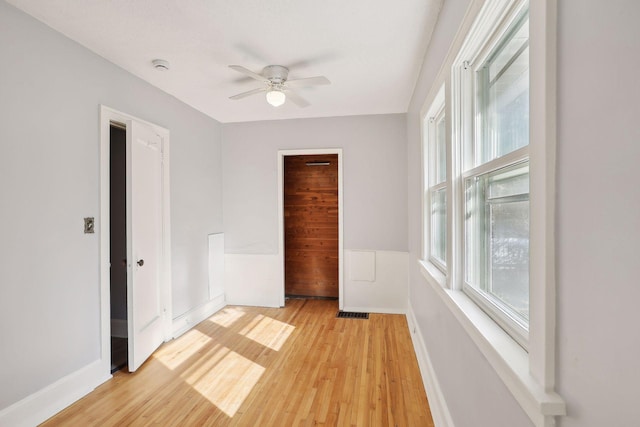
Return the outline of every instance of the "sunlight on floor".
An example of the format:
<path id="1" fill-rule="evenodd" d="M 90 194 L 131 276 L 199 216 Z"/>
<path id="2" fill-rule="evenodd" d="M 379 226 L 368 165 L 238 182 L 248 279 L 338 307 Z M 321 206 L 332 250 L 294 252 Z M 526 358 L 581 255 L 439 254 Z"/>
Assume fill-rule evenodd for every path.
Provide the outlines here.
<path id="1" fill-rule="evenodd" d="M 199 393 L 227 415 L 233 417 L 264 373 L 265 368 L 225 346 L 214 342 L 210 337 L 196 329 L 192 329 L 179 338 L 158 350 L 154 357 L 170 369 L 174 370 L 182 365 L 185 370 L 179 375 Z M 254 317 L 238 334 L 272 350 L 279 351 L 295 329 L 293 326 L 261 314 Z M 208 320 L 227 329 L 247 313 L 242 308 L 235 307 L 223 309 L 208 319 Z"/>
<path id="2" fill-rule="evenodd" d="M 294 326 L 288 324 L 262 315 L 259 315 L 254 318 L 252 322 L 239 333 L 248 338 L 272 349 L 278 351 L 289 337 L 295 328 Z"/>
<path id="3" fill-rule="evenodd" d="M 212 357 L 205 360 L 197 369 L 193 370 L 185 379 L 193 388 L 230 417 L 233 417 L 266 369 L 226 347 L 221 347 Z"/>
<path id="4" fill-rule="evenodd" d="M 234 323 L 240 318 L 245 315 L 245 311 L 241 308 L 233 307 L 225 308 L 216 313 L 211 317 L 208 320 L 217 324 L 224 327 L 230 327 Z"/>
<path id="5" fill-rule="evenodd" d="M 210 337 L 202 333 L 196 329 L 192 329 L 180 337 L 180 341 L 174 340 L 158 350 L 153 356 L 167 367 L 172 370 L 179 366 L 196 353 L 203 347 L 211 341 Z"/>

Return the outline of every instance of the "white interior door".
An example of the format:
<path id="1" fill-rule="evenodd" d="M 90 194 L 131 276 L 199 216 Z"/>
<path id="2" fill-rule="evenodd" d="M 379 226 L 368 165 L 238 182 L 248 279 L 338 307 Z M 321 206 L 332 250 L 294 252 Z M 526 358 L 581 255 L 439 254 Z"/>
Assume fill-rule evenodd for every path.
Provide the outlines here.
<path id="1" fill-rule="evenodd" d="M 163 139 L 150 126 L 134 121 L 127 121 L 127 236 L 128 240 L 127 269 L 128 355 L 128 368 L 130 372 L 136 371 L 164 340 L 163 325 L 163 311 L 161 301 L 162 211 L 162 153 Z"/>

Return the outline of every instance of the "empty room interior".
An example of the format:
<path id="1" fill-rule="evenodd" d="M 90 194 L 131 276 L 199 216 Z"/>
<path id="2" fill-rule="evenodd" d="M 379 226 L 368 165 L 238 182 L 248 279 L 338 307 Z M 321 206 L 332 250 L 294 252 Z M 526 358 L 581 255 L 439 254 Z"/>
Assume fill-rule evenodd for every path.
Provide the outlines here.
<path id="1" fill-rule="evenodd" d="M 640 3 L 635 0 L 497 0 L 315 1 L 309 0 L 167 1 L 0 0 L 0 426 L 93 425 L 560 427 L 633 426 L 640 420 L 638 398 L 640 343 L 638 328 L 640 212 L 640 127 L 640 83 Z"/>

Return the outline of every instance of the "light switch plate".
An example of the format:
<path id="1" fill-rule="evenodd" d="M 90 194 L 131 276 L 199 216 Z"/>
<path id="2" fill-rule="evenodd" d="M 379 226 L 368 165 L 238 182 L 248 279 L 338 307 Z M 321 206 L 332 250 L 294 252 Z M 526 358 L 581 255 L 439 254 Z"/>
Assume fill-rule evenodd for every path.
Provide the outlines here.
<path id="1" fill-rule="evenodd" d="M 94 233 L 94 223 L 95 225 L 94 217 L 85 217 L 84 220 L 84 233 L 86 234 L 90 234 Z"/>

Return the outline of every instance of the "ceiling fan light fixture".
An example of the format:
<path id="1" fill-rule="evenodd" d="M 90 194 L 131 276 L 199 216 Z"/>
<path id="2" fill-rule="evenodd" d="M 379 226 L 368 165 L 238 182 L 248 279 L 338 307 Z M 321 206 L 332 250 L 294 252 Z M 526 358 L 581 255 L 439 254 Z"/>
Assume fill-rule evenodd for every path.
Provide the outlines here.
<path id="1" fill-rule="evenodd" d="M 270 90 L 266 93 L 266 99 L 269 104 L 275 107 L 277 107 L 283 105 L 286 99 L 286 95 L 282 91 L 274 89 Z"/>
<path id="2" fill-rule="evenodd" d="M 296 93 L 295 88 L 302 88 L 306 87 L 332 84 L 325 76 L 317 76 L 288 80 L 288 68 L 278 65 L 268 65 L 263 69 L 261 74 L 256 73 L 240 65 L 229 65 L 230 68 L 255 80 L 261 82 L 262 87 L 257 88 L 234 95 L 229 97 L 229 99 L 236 100 L 242 99 L 255 94 L 262 93 L 266 93 L 266 101 L 271 105 L 275 107 L 283 105 L 287 99 L 293 104 L 301 108 L 308 107 L 310 104 L 302 97 Z"/>

